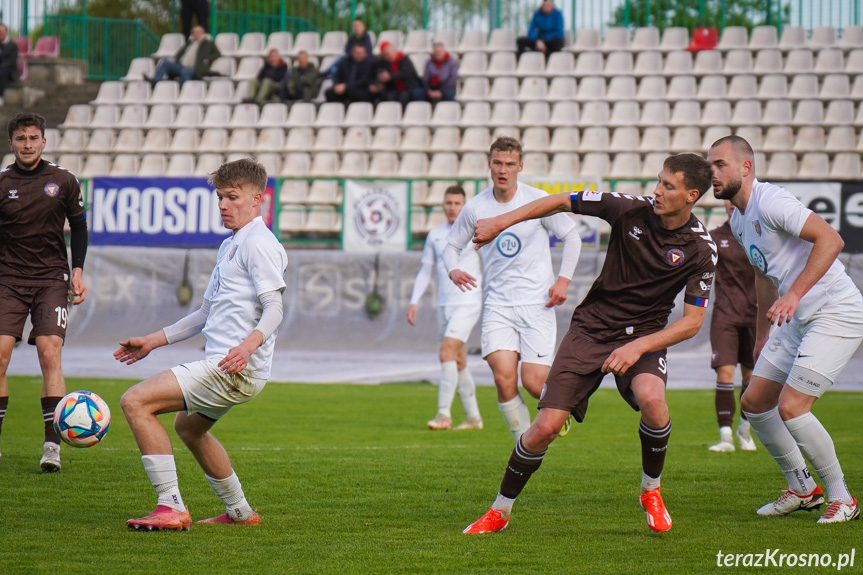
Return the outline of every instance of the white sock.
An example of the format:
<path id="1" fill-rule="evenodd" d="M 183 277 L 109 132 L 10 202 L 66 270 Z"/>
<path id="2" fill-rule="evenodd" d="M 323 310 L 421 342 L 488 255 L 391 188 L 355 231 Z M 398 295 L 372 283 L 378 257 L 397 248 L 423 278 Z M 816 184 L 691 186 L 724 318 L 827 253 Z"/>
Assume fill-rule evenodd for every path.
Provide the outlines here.
<path id="1" fill-rule="evenodd" d="M 721 442 L 733 443 L 732 432 L 731 427 L 725 426 L 719 427 L 720 434 L 720 438 Z"/>
<path id="2" fill-rule="evenodd" d="M 655 478 L 651 477 L 643 472 L 642 475 L 641 488 L 642 492 L 649 491 L 660 487 L 660 476 Z"/>
<path id="3" fill-rule="evenodd" d="M 499 408 L 516 442 L 524 432 L 526 432 L 530 425 L 530 416 L 528 407 L 519 393 L 515 398 L 509 401 L 503 403 L 499 403 Z"/>
<path id="4" fill-rule="evenodd" d="M 810 462 L 826 488 L 829 501 L 840 500 L 844 503 L 851 504 L 853 500 L 847 488 L 842 470 L 835 452 L 835 448 L 832 439 L 827 431 L 816 417 L 811 412 L 785 421 L 785 425 L 796 441 L 805 458 Z"/>
<path id="5" fill-rule="evenodd" d="M 501 512 L 504 518 L 509 517 L 514 503 L 516 499 L 511 499 L 504 496 L 499 493 L 498 494 L 495 501 L 490 508 Z"/>
<path id="6" fill-rule="evenodd" d="M 174 456 L 162 454 L 160 455 L 143 455 L 142 460 L 145 470 L 158 495 L 157 505 L 167 506 L 177 511 L 182 511 L 186 509 L 178 487 L 178 480 Z"/>
<path id="7" fill-rule="evenodd" d="M 475 383 L 468 367 L 458 372 L 458 381 L 457 390 L 465 412 L 466 416 L 481 419 L 475 392 Z"/>
<path id="8" fill-rule="evenodd" d="M 738 427 L 738 433 L 742 436 L 746 438 L 750 438 L 750 423 L 745 419 L 741 418 Z"/>
<path id="9" fill-rule="evenodd" d="M 447 361 L 441 363 L 441 369 L 442 373 L 439 386 L 438 407 L 438 413 L 451 418 L 451 407 L 458 383 L 458 370 L 456 361 Z"/>
<path id="10" fill-rule="evenodd" d="M 744 413 L 757 437 L 777 463 L 786 477 L 790 490 L 800 495 L 809 494 L 815 489 L 816 485 L 809 472 L 797 443 L 780 417 L 777 406 L 769 411 L 761 414 Z"/>
<path id="11" fill-rule="evenodd" d="M 231 475 L 224 479 L 217 479 L 204 474 L 207 480 L 214 492 L 225 504 L 228 515 L 233 519 L 239 521 L 243 521 L 248 519 L 252 516 L 253 512 L 245 497 L 240 483 L 236 473 L 232 471 Z"/>

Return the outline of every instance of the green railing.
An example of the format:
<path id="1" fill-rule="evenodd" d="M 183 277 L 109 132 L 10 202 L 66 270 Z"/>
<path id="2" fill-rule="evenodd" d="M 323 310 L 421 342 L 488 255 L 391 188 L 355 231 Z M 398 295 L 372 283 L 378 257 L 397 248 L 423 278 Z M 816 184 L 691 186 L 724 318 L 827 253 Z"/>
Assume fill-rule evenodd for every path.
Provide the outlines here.
<path id="1" fill-rule="evenodd" d="M 86 61 L 89 79 L 104 80 L 118 79 L 126 74 L 133 58 L 150 55 L 158 49 L 159 38 L 151 31 L 140 23 L 133 21 L 89 17 L 84 15 L 62 14 L 60 15 L 46 15 L 44 19 L 44 34 L 59 37 L 62 57 Z"/>

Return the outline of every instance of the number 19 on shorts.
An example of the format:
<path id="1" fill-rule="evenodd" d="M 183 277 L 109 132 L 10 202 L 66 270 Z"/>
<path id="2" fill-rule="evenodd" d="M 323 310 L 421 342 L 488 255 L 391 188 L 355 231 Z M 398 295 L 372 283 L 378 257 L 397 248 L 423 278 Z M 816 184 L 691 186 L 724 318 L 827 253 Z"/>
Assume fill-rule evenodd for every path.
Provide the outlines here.
<path id="1" fill-rule="evenodd" d="M 65 329 L 67 326 L 68 310 L 66 307 L 58 306 L 54 310 L 57 315 L 57 326 Z"/>

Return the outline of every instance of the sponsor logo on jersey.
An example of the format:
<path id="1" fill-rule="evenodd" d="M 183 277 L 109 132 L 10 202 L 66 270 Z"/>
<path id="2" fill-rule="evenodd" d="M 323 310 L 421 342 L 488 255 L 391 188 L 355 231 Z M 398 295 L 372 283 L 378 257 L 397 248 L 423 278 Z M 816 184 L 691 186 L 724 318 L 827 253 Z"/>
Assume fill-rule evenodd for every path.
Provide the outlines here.
<path id="1" fill-rule="evenodd" d="M 228 261 L 231 261 L 237 252 L 238 246 L 234 245 L 236 246 L 233 246 L 229 253 L 228 257 Z"/>
<path id="2" fill-rule="evenodd" d="M 582 201 L 600 201 L 602 198 L 603 192 L 597 191 L 587 190 L 582 192 Z"/>
<path id="3" fill-rule="evenodd" d="M 766 275 L 768 268 L 768 263 L 766 260 L 766 258 L 756 245 L 752 244 L 749 249 L 749 258 L 753 266 L 757 268 Z"/>
<path id="4" fill-rule="evenodd" d="M 520 239 L 514 234 L 510 232 L 505 232 L 498 237 L 496 244 L 499 253 L 505 257 L 511 258 L 516 256 L 520 252 L 522 245 Z"/>
<path id="5" fill-rule="evenodd" d="M 711 285 L 706 283 L 705 281 L 700 281 L 699 284 L 702 291 L 708 291 L 711 289 Z"/>
<path id="6" fill-rule="evenodd" d="M 636 226 L 634 226 L 632 230 L 629 233 L 629 235 L 637 240 L 640 240 L 640 235 L 644 233 L 641 229 Z"/>
<path id="7" fill-rule="evenodd" d="M 755 232 L 758 236 L 761 236 L 761 226 L 760 221 L 756 219 L 753 223 L 753 227 Z"/>
<path id="8" fill-rule="evenodd" d="M 684 252 L 677 248 L 671 248 L 665 256 L 665 261 L 670 265 L 676 267 L 682 264 L 684 260 Z"/>
<path id="9" fill-rule="evenodd" d="M 56 183 L 49 183 L 44 186 L 44 191 L 48 196 L 53 197 L 57 196 L 59 192 L 60 188 Z"/>
<path id="10" fill-rule="evenodd" d="M 702 275 L 702 279 L 710 279 L 714 277 L 714 272 L 704 272 Z"/>
<path id="11" fill-rule="evenodd" d="M 13 189 L 8 191 L 9 196 L 7 196 L 11 199 L 15 199 L 19 198 L 17 189 Z"/>

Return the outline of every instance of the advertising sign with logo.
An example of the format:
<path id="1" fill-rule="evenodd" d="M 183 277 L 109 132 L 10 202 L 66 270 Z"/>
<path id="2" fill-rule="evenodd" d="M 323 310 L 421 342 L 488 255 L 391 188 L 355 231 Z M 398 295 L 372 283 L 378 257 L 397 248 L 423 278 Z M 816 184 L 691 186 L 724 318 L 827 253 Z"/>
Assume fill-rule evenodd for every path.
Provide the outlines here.
<path id="1" fill-rule="evenodd" d="M 223 225 L 219 210 L 217 194 L 204 177 L 173 178 L 102 177 L 92 179 L 90 196 L 90 243 L 96 245 L 160 246 L 165 247 L 216 247 L 231 233 Z M 271 178 L 267 183 L 262 206 L 262 215 L 269 228 L 273 225 L 275 180 Z"/>
<path id="2" fill-rule="evenodd" d="M 344 192 L 344 220 L 342 238 L 343 251 L 367 253 L 405 251 L 408 246 L 408 233 L 407 220 L 409 211 L 408 194 L 408 183 L 404 181 L 364 181 L 346 180 Z"/>

